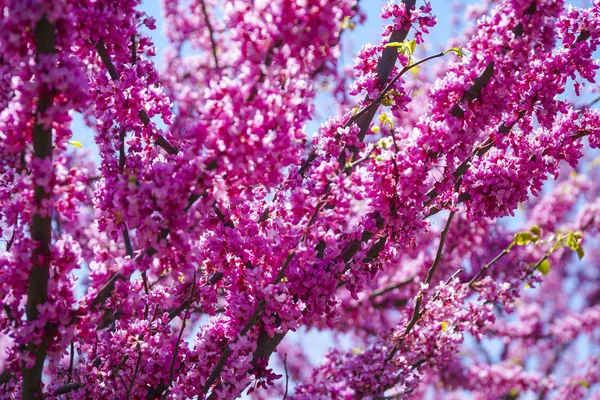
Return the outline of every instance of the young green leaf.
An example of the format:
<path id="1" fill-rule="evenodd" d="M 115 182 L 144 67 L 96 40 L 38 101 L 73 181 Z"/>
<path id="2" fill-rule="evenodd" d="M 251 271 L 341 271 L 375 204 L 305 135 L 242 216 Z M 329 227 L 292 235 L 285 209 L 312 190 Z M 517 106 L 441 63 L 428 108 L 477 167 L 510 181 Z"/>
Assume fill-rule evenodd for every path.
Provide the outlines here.
<path id="1" fill-rule="evenodd" d="M 514 241 L 518 246 L 526 245 L 531 242 L 534 238 L 533 234 L 529 232 L 520 232 L 516 234 L 515 233 Z"/>
<path id="2" fill-rule="evenodd" d="M 540 236 L 541 232 L 541 230 L 539 226 L 538 226 L 535 225 L 530 228 L 530 232 L 531 232 L 536 236 Z"/>
<path id="3" fill-rule="evenodd" d="M 542 261 L 537 268 L 543 275 L 547 275 L 549 273 L 550 269 L 550 264 L 549 260 L 546 259 Z"/>
<path id="4" fill-rule="evenodd" d="M 78 141 L 68 141 L 67 143 L 75 147 L 79 148 L 83 148 L 82 144 Z"/>
<path id="5" fill-rule="evenodd" d="M 576 249 L 579 260 L 580 260 L 584 257 L 585 253 L 583 248 L 580 246 Z"/>

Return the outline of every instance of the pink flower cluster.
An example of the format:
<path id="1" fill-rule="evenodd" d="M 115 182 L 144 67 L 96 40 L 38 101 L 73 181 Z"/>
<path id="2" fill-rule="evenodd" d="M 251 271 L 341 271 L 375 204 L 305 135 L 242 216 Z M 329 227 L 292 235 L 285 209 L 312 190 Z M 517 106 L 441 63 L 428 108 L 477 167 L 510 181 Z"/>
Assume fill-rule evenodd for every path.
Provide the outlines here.
<path id="1" fill-rule="evenodd" d="M 346 79 L 339 61 L 348 29 L 365 18 L 356 0 L 211 0 L 163 0 L 165 34 L 170 43 L 160 69 L 154 64 L 155 46 L 142 28 L 156 29 L 156 20 L 140 10 L 140 0 L 0 0 L 0 233 L 3 247 L 0 257 L 0 398 L 98 399 L 265 398 L 329 399 L 398 398 L 516 398 L 523 394 L 546 398 L 579 398 L 597 393 L 600 377 L 598 373 L 600 189 L 597 149 L 600 145 L 600 115 L 587 89 L 596 83 L 600 37 L 600 3 L 577 9 L 561 0 L 507 0 L 486 2 L 476 13 L 482 17 L 437 54 L 422 44 L 440 16 L 429 2 L 391 0 L 379 14 L 384 22 L 381 43 L 364 45 L 355 58 L 349 96 L 365 96 L 350 107 L 345 99 L 312 137 L 305 124 L 316 116 L 319 83 L 332 80 L 338 95 Z M 319 364 L 311 362 L 311 343 L 301 347 L 292 337 L 310 328 L 331 334 L 333 347 Z M 73 113 L 80 113 L 95 137 L 97 155 L 83 149 L 72 137 Z"/>

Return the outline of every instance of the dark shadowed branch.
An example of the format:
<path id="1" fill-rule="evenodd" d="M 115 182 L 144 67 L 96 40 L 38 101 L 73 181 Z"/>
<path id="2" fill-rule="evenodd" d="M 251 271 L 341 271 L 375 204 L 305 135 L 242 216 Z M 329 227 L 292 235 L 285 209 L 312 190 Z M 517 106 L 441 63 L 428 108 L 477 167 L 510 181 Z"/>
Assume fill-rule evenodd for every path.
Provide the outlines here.
<path id="1" fill-rule="evenodd" d="M 31 268 L 28 283 L 26 310 L 27 320 L 31 323 L 37 319 L 39 314 L 38 306 L 48 301 L 48 283 L 50 268 L 51 218 L 51 212 L 45 209 L 44 200 L 50 198 L 53 188 L 41 185 L 34 188 L 34 200 L 36 212 L 33 216 L 31 224 L 31 237 L 35 244 L 31 259 Z M 22 399 L 42 398 L 41 381 L 43 367 L 47 351 L 49 337 L 43 337 L 41 342 L 29 341 L 25 350 L 35 358 L 34 365 L 28 368 L 24 363 L 22 370 L 23 379 L 22 388 Z M 33 157 L 37 160 L 52 160 L 52 129 L 50 124 L 43 125 L 39 120 L 52 103 L 53 94 L 41 87 L 39 95 L 33 130 Z M 36 25 L 34 36 L 36 51 L 36 60 L 39 64 L 39 55 L 49 55 L 55 52 L 56 35 L 54 26 L 44 16 Z M 52 170 L 42 170 L 37 173 L 46 174 L 53 174 Z"/>

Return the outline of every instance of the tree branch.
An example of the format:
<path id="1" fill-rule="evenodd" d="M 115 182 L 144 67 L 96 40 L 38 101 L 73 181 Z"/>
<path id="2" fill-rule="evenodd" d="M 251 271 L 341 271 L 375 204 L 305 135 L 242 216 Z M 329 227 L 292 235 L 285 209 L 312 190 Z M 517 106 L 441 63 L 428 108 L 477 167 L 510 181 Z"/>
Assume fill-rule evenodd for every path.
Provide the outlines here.
<path id="1" fill-rule="evenodd" d="M 412 316 L 406 327 L 404 332 L 397 341 L 388 355 L 381 370 L 376 379 L 378 382 L 386 366 L 395 355 L 406 338 L 423 314 L 423 310 L 420 309 L 425 292 L 422 288 L 416 296 L 415 304 Z M 441 234 L 436 256 L 430 267 L 424 284 L 428 286 L 431 282 L 434 274 L 442 258 L 443 249 L 455 212 L 456 211 L 451 211 L 446 222 L 446 224 Z M 458 270 L 455 274 L 451 276 L 450 281 L 463 270 Z"/>
<path id="2" fill-rule="evenodd" d="M 212 51 L 213 58 L 215 63 L 215 68 L 220 69 L 217 55 L 217 51 L 216 42 L 215 43 L 213 28 L 210 22 L 204 0 L 200 0 L 202 10 L 206 23 L 207 27 L 209 31 L 209 35 L 211 43 Z"/>
<path id="3" fill-rule="evenodd" d="M 33 216 L 31 224 L 31 237 L 35 244 L 31 258 L 31 269 L 28 281 L 28 287 L 26 309 L 27 320 L 32 324 L 39 316 L 38 306 L 48 301 L 48 284 L 50 268 L 51 218 L 51 210 L 45 209 L 44 201 L 50 198 L 52 194 L 52 187 L 35 186 L 34 193 L 34 207 L 37 211 Z M 41 381 L 42 372 L 47 350 L 48 337 L 44 337 L 41 342 L 31 341 L 26 345 L 26 351 L 33 354 L 35 360 L 33 366 L 28 367 L 25 361 L 22 370 L 23 381 L 22 386 L 22 399 L 42 398 Z M 40 88 L 33 130 L 33 154 L 34 160 L 52 160 L 52 131 L 51 124 L 45 125 L 39 122 L 41 114 L 45 113 L 53 99 L 53 94 L 45 88 Z M 44 15 L 35 27 L 34 38 L 36 50 L 36 61 L 39 65 L 40 55 L 49 55 L 55 53 L 56 34 L 54 25 L 49 22 Z M 53 170 L 38 171 L 42 174 L 52 176 Z M 52 182 L 52 179 L 42 180 Z"/>
<path id="4" fill-rule="evenodd" d="M 395 65 L 399 51 L 396 46 L 385 47 L 377 63 L 376 72 L 380 86 L 384 86 L 388 79 Z M 377 107 L 375 107 L 355 121 L 361 130 L 357 135 L 358 139 L 362 142 L 374 117 Z M 410 29 L 410 24 L 392 32 L 388 40 L 389 43 L 398 42 L 403 42 L 406 38 Z M 411 11 L 415 6 L 417 0 L 402 0 L 406 8 L 408 14 L 410 15 Z M 358 148 L 354 146 L 347 147 L 355 159 L 358 152 Z M 345 157 L 339 159 L 340 165 L 344 166 L 346 162 Z M 367 95 L 362 102 L 366 103 L 370 102 L 370 98 Z M 345 154 L 344 150 L 341 154 Z"/>
<path id="5" fill-rule="evenodd" d="M 497 262 L 507 254 L 511 251 L 507 248 L 501 252 L 492 260 L 488 263 L 473 277 L 469 283 L 469 287 L 474 287 L 477 282 L 481 277 L 491 266 Z"/>
<path id="6" fill-rule="evenodd" d="M 111 79 L 115 81 L 119 81 L 119 76 L 114 65 L 111 61 L 103 41 L 101 38 L 94 46 L 107 70 Z M 155 142 L 155 144 L 162 148 L 170 155 L 175 155 L 179 153 L 178 149 L 169 143 L 163 136 L 159 136 Z M 139 112 L 139 117 L 145 126 L 148 126 L 150 122 L 150 118 L 145 110 L 141 109 Z"/>
<path id="7" fill-rule="evenodd" d="M 285 391 L 282 400 L 286 400 L 288 395 L 288 388 L 289 378 L 287 366 L 287 352 L 284 357 L 284 361 L 283 361 L 285 372 Z"/>
<path id="8" fill-rule="evenodd" d="M 378 289 L 373 292 L 369 295 L 369 299 L 372 300 L 378 297 L 390 292 L 394 290 L 405 286 L 409 284 L 414 282 L 415 278 L 415 276 L 404 281 L 388 286 L 384 288 Z"/>

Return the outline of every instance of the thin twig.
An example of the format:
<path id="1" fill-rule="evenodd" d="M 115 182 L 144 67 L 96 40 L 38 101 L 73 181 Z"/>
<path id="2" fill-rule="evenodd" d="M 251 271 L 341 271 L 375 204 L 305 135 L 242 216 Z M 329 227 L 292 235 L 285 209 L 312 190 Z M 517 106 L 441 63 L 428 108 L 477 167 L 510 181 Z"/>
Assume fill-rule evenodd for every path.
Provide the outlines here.
<path id="1" fill-rule="evenodd" d="M 596 98 L 587 105 L 588 108 L 590 108 L 596 104 L 596 103 L 600 102 L 600 96 L 599 96 Z"/>
<path id="2" fill-rule="evenodd" d="M 287 352 L 284 356 L 284 361 L 285 379 L 285 391 L 282 400 L 286 400 L 288 393 L 288 389 L 289 377 L 287 367 Z"/>
<path id="3" fill-rule="evenodd" d="M 424 295 L 424 291 L 422 288 L 417 295 L 412 316 L 403 333 L 395 344 L 385 360 L 380 372 L 377 376 L 377 382 L 383 373 L 386 366 L 396 354 L 399 348 L 423 314 L 423 312 L 420 308 Z M 451 211 L 441 234 L 437 252 L 434 260 L 428 271 L 427 277 L 424 284 L 429 285 L 438 266 L 441 261 L 443 249 L 451 223 L 455 214 L 455 211 Z M 462 269 L 456 272 L 450 279 L 462 271 Z"/>
<path id="4" fill-rule="evenodd" d="M 351 163 L 349 167 L 350 170 L 354 169 L 355 167 L 368 160 L 372 157 L 371 156 L 375 149 L 375 147 L 374 147 L 370 149 L 370 150 L 365 156 Z"/>
<path id="5" fill-rule="evenodd" d="M 569 346 L 570 342 L 567 342 L 558 348 L 556 352 L 552 361 L 546 370 L 545 376 L 547 377 L 551 375 L 554 371 L 563 354 Z M 546 395 L 548 390 L 548 386 L 545 386 L 540 393 L 537 400 L 545 400 Z"/>
<path id="6" fill-rule="evenodd" d="M 468 285 L 468 286 L 472 288 L 486 271 L 494 264 L 497 262 L 507 254 L 509 253 L 508 247 L 501 252 L 492 260 L 483 267 L 482 268 L 471 280 Z"/>
<path id="7" fill-rule="evenodd" d="M 406 280 L 386 287 L 381 289 L 379 289 L 373 292 L 369 295 L 369 299 L 372 300 L 376 298 L 394 290 L 405 286 L 413 282 L 414 282 L 415 277 L 413 277 Z"/>
<path id="8" fill-rule="evenodd" d="M 129 356 L 128 354 L 124 354 L 121 359 L 117 366 L 113 367 L 109 375 L 111 378 L 115 376 L 122 368 L 125 364 L 129 358 Z"/>
<path id="9" fill-rule="evenodd" d="M 173 381 L 174 371 L 175 364 L 181 339 L 186 326 L 187 314 L 187 308 L 183 315 L 182 322 L 176 343 L 174 349 L 173 356 L 169 372 L 169 380 L 164 394 L 162 399 L 165 399 L 168 393 L 170 387 Z M 194 270 L 194 274 L 193 283 L 190 296 L 190 300 L 189 304 L 192 304 L 194 300 L 196 283 L 196 270 Z"/>
<path id="10" fill-rule="evenodd" d="M 14 242 L 16 235 L 16 230 L 14 226 L 13 228 L 11 236 L 11 237 L 7 242 L 6 248 L 5 251 L 8 252 L 9 252 Z"/>
<path id="11" fill-rule="evenodd" d="M 142 354 L 141 350 L 141 346 L 139 342 L 142 336 L 141 333 L 138 337 L 138 341 L 136 345 L 137 355 L 138 355 L 135 366 L 133 375 L 132 377 L 126 393 L 126 399 L 129 400 L 132 389 L 137 375 L 139 371 L 139 369 L 141 362 Z"/>
<path id="12" fill-rule="evenodd" d="M 216 43 L 214 37 L 214 31 L 209 19 L 206 7 L 204 0 L 200 0 L 202 10 L 207 27 L 209 31 L 209 35 L 211 43 L 212 51 L 213 58 L 215 63 L 215 67 L 220 70 L 217 54 L 217 50 Z"/>
<path id="13" fill-rule="evenodd" d="M 443 246 L 444 246 L 451 223 L 456 213 L 455 211 L 451 211 L 448 218 L 445 226 L 441 234 L 440 242 L 437 251 L 436 256 L 428 272 L 425 284 L 430 284 L 433 278 L 433 276 L 438 266 L 442 259 Z"/>

